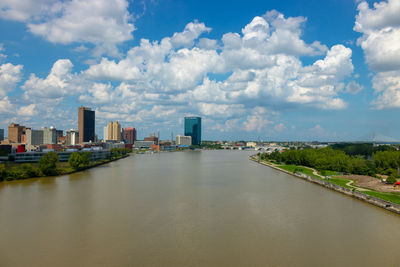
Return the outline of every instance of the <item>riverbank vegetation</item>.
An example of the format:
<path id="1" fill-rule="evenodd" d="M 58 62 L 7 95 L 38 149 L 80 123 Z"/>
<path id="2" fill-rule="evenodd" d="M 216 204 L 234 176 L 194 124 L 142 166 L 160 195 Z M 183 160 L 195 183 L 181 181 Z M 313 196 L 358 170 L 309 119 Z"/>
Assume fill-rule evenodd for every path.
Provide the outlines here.
<path id="1" fill-rule="evenodd" d="M 321 172 L 325 172 L 329 171 L 333 172 L 348 173 L 363 175 L 376 176 L 376 174 L 380 174 L 396 176 L 400 165 L 400 152 L 391 147 L 387 146 L 372 147 L 365 144 L 342 147 L 337 145 L 329 147 L 317 149 L 289 150 L 283 152 L 275 151 L 271 153 L 261 153 L 259 156 L 261 160 L 268 160 L 281 163 L 306 166 L 313 168 Z M 355 154 L 356 152 L 361 154 Z"/>
<path id="2" fill-rule="evenodd" d="M 288 150 L 281 152 L 275 151 L 271 153 L 258 153 L 258 159 L 272 163 L 277 167 L 295 173 L 295 172 L 302 173 L 315 178 L 323 179 L 327 182 L 346 188 L 359 191 L 370 196 L 394 203 L 400 204 L 400 192 L 396 192 L 393 187 L 385 184 L 395 184 L 399 175 L 398 171 L 400 167 L 400 151 L 391 146 L 381 146 L 375 147 L 371 144 L 355 144 L 347 145 L 341 144 L 339 145 L 334 145 L 324 148 L 319 148 L 315 149 L 311 148 L 299 150 Z M 364 188 L 354 185 L 362 176 L 371 180 L 375 180 L 375 186 L 369 186 Z M 358 177 L 358 179 L 345 179 L 350 176 Z M 316 169 L 318 176 L 310 169 L 306 167 Z M 381 182 L 382 177 L 386 177 L 385 183 Z M 383 186 L 387 188 L 382 191 Z M 391 191 L 386 189 L 391 187 Z"/>
<path id="3" fill-rule="evenodd" d="M 97 166 L 102 164 L 128 156 L 131 151 L 130 149 L 122 148 L 120 149 L 116 148 L 110 150 L 110 154 L 109 158 L 92 161 L 90 152 L 76 152 L 72 153 L 68 161 L 69 162 L 60 162 L 57 152 L 48 152 L 40 159 L 38 163 L 14 163 L 0 164 L 0 181 L 8 181 L 39 177 L 62 175 L 67 174 Z"/>

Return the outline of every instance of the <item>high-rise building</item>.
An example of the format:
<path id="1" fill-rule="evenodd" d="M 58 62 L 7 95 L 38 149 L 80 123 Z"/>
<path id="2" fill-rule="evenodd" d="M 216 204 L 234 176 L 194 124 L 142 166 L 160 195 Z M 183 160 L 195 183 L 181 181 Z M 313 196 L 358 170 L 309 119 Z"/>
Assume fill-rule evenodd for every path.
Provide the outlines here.
<path id="1" fill-rule="evenodd" d="M 188 145 L 189 147 L 192 143 L 192 138 L 191 136 L 187 136 L 177 135 L 176 138 L 176 145 L 184 146 Z"/>
<path id="2" fill-rule="evenodd" d="M 111 120 L 109 123 L 108 121 L 107 130 L 107 139 L 105 140 L 113 140 L 113 123 Z"/>
<path id="3" fill-rule="evenodd" d="M 132 127 L 128 127 L 124 129 L 123 134 L 123 141 L 128 144 L 134 144 L 134 143 L 136 140 L 136 129 Z"/>
<path id="4" fill-rule="evenodd" d="M 4 129 L 0 129 L 0 141 L 4 140 Z"/>
<path id="5" fill-rule="evenodd" d="M 8 138 L 9 142 L 20 143 L 21 143 L 22 139 L 21 137 L 25 132 L 25 126 L 21 126 L 18 124 L 13 123 L 9 125 L 8 130 Z"/>
<path id="6" fill-rule="evenodd" d="M 122 136 L 121 125 L 116 121 L 114 122 L 113 123 L 113 140 L 120 142 L 121 142 L 121 134 Z"/>
<path id="7" fill-rule="evenodd" d="M 26 128 L 25 140 L 26 148 L 29 152 L 30 151 L 35 147 L 33 146 L 38 146 L 42 144 L 43 144 L 43 130 L 34 130 L 29 128 L 27 130 Z"/>
<path id="8" fill-rule="evenodd" d="M 122 136 L 122 129 L 120 124 L 116 121 L 112 122 L 111 120 L 106 127 L 104 129 L 104 140 L 113 140 L 119 142 L 121 142 Z"/>
<path id="9" fill-rule="evenodd" d="M 79 139 L 79 143 L 90 142 L 90 141 L 94 142 L 95 140 L 95 111 L 92 111 L 90 108 L 82 106 L 78 108 L 78 123 Z"/>
<path id="10" fill-rule="evenodd" d="M 105 126 L 103 132 L 103 139 L 104 141 L 108 140 L 108 126 Z"/>
<path id="11" fill-rule="evenodd" d="M 191 136 L 192 140 L 192 145 L 201 145 L 201 117 L 185 117 L 184 120 L 184 135 L 187 136 Z"/>
<path id="12" fill-rule="evenodd" d="M 66 145 L 76 145 L 78 144 L 79 134 L 78 132 L 73 129 L 69 129 L 71 130 L 66 131 Z"/>
<path id="13" fill-rule="evenodd" d="M 57 132 L 57 130 L 53 127 L 48 128 L 46 127 L 42 127 L 41 129 L 43 132 L 43 144 L 57 144 L 58 137 Z"/>

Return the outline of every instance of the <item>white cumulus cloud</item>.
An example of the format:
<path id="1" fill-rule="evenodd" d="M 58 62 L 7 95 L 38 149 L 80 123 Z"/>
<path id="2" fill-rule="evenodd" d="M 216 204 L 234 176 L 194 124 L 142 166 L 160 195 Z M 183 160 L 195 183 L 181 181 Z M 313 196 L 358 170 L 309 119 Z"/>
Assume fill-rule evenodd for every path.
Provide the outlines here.
<path id="1" fill-rule="evenodd" d="M 388 0 L 379 2 L 370 7 L 367 2 L 363 1 L 358 5 L 358 12 L 355 23 L 354 30 L 361 33 L 362 35 L 357 42 L 363 50 L 367 63 L 371 69 L 377 73 L 373 80 L 373 86 L 379 97 L 372 103 L 375 107 L 381 109 L 387 107 L 400 107 L 400 87 L 398 81 L 398 74 L 400 70 L 400 1 L 396 0 Z"/>
<path id="2" fill-rule="evenodd" d="M 17 83 L 21 80 L 22 76 L 22 70 L 23 66 L 21 65 L 14 65 L 10 63 L 8 63 L 0 65 L 0 97 L 2 97 L 6 96 L 6 94 L 14 89 Z"/>
<path id="3" fill-rule="evenodd" d="M 39 0 L 14 1 L 4 0 L 0 5 L 0 17 L 6 19 L 20 21 L 26 23 L 29 30 L 32 34 L 40 36 L 50 42 L 63 44 L 82 43 L 89 43 L 95 45 L 94 55 L 98 56 L 105 54 L 115 57 L 119 55 L 117 45 L 133 38 L 132 33 L 135 29 L 132 23 L 133 19 L 128 10 L 129 2 L 126 0 L 73 0 L 69 1 Z"/>

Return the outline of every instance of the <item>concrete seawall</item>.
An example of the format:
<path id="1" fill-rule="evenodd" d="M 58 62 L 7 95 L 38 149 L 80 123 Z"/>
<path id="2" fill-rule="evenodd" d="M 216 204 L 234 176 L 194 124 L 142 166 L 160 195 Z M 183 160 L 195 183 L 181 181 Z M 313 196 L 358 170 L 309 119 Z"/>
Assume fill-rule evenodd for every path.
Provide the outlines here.
<path id="1" fill-rule="evenodd" d="M 323 186 L 327 188 L 341 193 L 346 195 L 366 202 L 395 213 L 400 214 L 400 205 L 380 199 L 357 191 L 339 186 L 335 184 L 330 183 L 327 181 L 322 180 L 300 173 L 293 173 L 275 166 L 259 160 L 252 156 L 251 155 L 250 159 L 255 162 L 275 169 L 304 180 Z"/>

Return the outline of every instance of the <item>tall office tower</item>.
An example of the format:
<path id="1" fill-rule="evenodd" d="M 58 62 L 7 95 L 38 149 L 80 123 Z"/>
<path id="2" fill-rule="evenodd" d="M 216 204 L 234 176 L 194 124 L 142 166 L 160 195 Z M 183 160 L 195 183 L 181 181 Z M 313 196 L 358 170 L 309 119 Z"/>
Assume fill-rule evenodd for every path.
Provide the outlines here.
<path id="1" fill-rule="evenodd" d="M 184 136 L 191 136 L 192 138 L 192 145 L 201 145 L 201 117 L 185 117 L 184 120 Z"/>
<path id="2" fill-rule="evenodd" d="M 30 151 L 36 146 L 43 144 L 43 139 L 44 131 L 42 130 L 34 130 L 29 128 L 27 129 L 26 130 L 26 141 L 25 139 L 26 148 L 29 152 Z"/>
<path id="3" fill-rule="evenodd" d="M 121 140 L 122 135 L 121 126 L 117 121 L 114 122 L 110 121 L 107 126 L 104 130 L 104 134 L 105 136 L 107 131 L 107 134 L 105 141 L 106 140 L 112 140 L 120 142 Z M 106 129 L 107 127 L 107 130 Z"/>
<path id="4" fill-rule="evenodd" d="M 124 129 L 123 134 L 123 139 L 125 143 L 130 144 L 134 144 L 134 143 L 136 140 L 136 129 L 132 127 L 128 127 Z"/>
<path id="5" fill-rule="evenodd" d="M 107 140 L 113 140 L 113 123 L 111 120 L 109 123 L 108 121 L 107 130 Z"/>
<path id="6" fill-rule="evenodd" d="M 4 129 L 0 129 L 0 141 L 4 140 Z"/>
<path id="7" fill-rule="evenodd" d="M 79 134 L 78 132 L 72 129 L 67 131 L 66 132 L 66 145 L 76 145 L 78 144 Z"/>
<path id="8" fill-rule="evenodd" d="M 56 129 L 53 127 L 48 128 L 44 127 L 41 128 L 41 129 L 43 132 L 43 144 L 57 144 L 57 142 L 58 138 Z"/>
<path id="9" fill-rule="evenodd" d="M 79 139 L 79 143 L 89 142 L 90 141 L 94 142 L 95 140 L 95 111 L 92 111 L 90 108 L 82 106 L 78 108 L 78 123 Z"/>
<path id="10" fill-rule="evenodd" d="M 13 123 L 9 125 L 8 130 L 8 140 L 11 142 L 17 143 L 21 143 L 22 139 L 21 137 L 25 132 L 25 126 L 21 126 L 18 124 Z"/>
<path id="11" fill-rule="evenodd" d="M 108 126 L 105 126 L 103 132 L 103 140 L 105 141 L 109 140 L 108 137 Z"/>
<path id="12" fill-rule="evenodd" d="M 113 139 L 111 139 L 119 142 L 121 142 L 121 136 L 122 132 L 121 129 L 121 125 L 116 121 L 114 122 L 113 123 L 112 129 L 113 135 Z"/>

